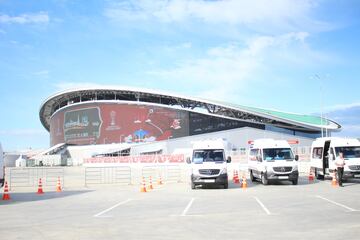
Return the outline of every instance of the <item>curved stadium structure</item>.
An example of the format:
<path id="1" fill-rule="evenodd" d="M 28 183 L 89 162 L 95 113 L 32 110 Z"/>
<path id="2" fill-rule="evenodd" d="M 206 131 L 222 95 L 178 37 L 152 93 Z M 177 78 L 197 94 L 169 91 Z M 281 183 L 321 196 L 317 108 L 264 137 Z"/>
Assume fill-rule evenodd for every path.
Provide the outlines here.
<path id="1" fill-rule="evenodd" d="M 40 119 L 43 125 L 50 133 L 51 146 L 61 143 L 78 145 L 145 142 L 150 142 L 196 135 L 246 127 L 304 137 L 313 138 L 321 136 L 321 130 L 324 129 L 329 132 L 340 130 L 341 126 L 333 121 L 315 116 L 297 114 L 244 106 L 212 100 L 207 100 L 193 97 L 189 97 L 152 90 L 123 87 L 105 88 L 80 88 L 64 91 L 56 94 L 45 100 L 40 109 Z"/>

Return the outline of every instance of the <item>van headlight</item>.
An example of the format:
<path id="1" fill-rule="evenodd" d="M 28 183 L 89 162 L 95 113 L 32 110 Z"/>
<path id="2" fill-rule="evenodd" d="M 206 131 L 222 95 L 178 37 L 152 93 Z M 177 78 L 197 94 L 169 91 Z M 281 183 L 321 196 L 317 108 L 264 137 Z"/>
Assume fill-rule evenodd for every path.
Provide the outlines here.
<path id="1" fill-rule="evenodd" d="M 221 174 L 226 174 L 227 173 L 227 169 L 225 168 L 223 168 L 220 173 Z"/>
<path id="2" fill-rule="evenodd" d="M 293 166 L 293 171 L 297 171 L 298 169 L 298 165 L 294 165 L 296 166 Z"/>

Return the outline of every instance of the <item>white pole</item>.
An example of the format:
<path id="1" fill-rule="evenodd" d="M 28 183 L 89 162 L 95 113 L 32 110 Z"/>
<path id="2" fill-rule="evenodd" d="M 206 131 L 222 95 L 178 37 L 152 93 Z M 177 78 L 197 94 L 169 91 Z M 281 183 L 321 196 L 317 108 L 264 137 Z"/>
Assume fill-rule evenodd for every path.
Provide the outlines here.
<path id="1" fill-rule="evenodd" d="M 320 105 L 321 110 L 320 108 L 321 114 L 321 137 L 324 137 L 323 124 L 323 93 L 322 80 L 318 74 L 315 74 L 315 77 L 319 79 L 320 85 L 320 101 L 321 107 Z"/>

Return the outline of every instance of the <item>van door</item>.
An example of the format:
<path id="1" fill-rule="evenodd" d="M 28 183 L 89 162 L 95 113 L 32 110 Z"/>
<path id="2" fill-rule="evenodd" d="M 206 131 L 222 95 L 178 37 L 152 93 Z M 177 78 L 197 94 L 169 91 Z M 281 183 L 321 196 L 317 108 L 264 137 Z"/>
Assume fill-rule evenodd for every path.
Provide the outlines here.
<path id="1" fill-rule="evenodd" d="M 325 173 L 326 174 L 329 167 L 329 154 L 330 142 L 332 141 L 325 141 L 324 147 L 323 158 L 323 172 L 325 177 Z"/>
<path id="2" fill-rule="evenodd" d="M 258 166 L 259 162 L 257 161 L 257 157 L 259 154 L 259 149 L 251 149 L 249 155 L 249 160 L 248 162 L 249 168 L 252 174 L 256 176 L 254 177 L 258 177 L 259 175 Z"/>

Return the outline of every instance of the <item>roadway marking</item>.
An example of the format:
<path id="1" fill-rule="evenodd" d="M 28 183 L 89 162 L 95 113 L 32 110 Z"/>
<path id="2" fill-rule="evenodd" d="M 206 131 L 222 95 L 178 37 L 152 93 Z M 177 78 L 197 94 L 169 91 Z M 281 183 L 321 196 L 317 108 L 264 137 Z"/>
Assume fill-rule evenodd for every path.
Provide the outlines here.
<path id="1" fill-rule="evenodd" d="M 186 215 L 192 204 L 194 200 L 194 198 L 192 198 L 189 203 L 188 203 L 186 207 L 180 216 L 186 216 Z"/>
<path id="2" fill-rule="evenodd" d="M 106 213 L 119 206 L 127 203 L 133 200 L 131 199 L 127 199 L 127 200 L 120 202 L 109 208 L 93 216 L 94 217 L 99 217 L 105 213 Z"/>
<path id="3" fill-rule="evenodd" d="M 262 208 L 266 213 L 267 215 L 271 215 L 271 213 L 261 201 L 256 197 L 254 197 L 255 199 Z"/>
<path id="4" fill-rule="evenodd" d="M 317 197 L 316 195 L 316 197 L 324 200 L 333 204 L 344 208 L 350 211 L 350 212 L 359 211 L 357 210 L 356 210 L 340 203 L 338 203 L 334 201 L 323 197 L 318 195 Z"/>

